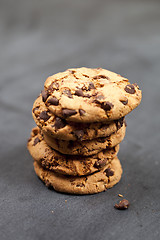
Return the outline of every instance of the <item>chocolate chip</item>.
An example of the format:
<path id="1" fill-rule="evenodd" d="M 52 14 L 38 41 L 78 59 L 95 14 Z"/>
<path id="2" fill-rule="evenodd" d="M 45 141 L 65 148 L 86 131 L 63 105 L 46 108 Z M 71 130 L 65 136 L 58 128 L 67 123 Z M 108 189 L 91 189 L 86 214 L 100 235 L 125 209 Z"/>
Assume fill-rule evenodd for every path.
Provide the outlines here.
<path id="1" fill-rule="evenodd" d="M 107 177 L 112 176 L 114 175 L 114 171 L 110 168 L 109 168 L 104 171 Z"/>
<path id="2" fill-rule="evenodd" d="M 82 140 L 82 138 L 84 135 L 84 131 L 82 130 L 76 130 L 75 129 L 74 134 L 77 138 L 78 140 Z"/>
<path id="3" fill-rule="evenodd" d="M 81 109 L 79 109 L 79 112 L 80 116 L 86 115 L 84 114 L 86 113 L 85 110 Z"/>
<path id="4" fill-rule="evenodd" d="M 54 126 L 55 128 L 55 130 L 57 130 L 65 127 L 66 125 L 66 121 L 61 119 L 62 118 L 56 117 Z"/>
<path id="5" fill-rule="evenodd" d="M 116 128 L 117 126 L 117 132 L 123 125 L 124 121 L 124 117 L 121 118 L 117 120 L 115 120 Z"/>
<path id="6" fill-rule="evenodd" d="M 94 165 L 94 167 L 99 169 L 100 168 L 104 167 L 106 165 L 107 159 L 106 157 L 105 159 L 101 160 L 97 160 Z"/>
<path id="7" fill-rule="evenodd" d="M 35 146 L 39 141 L 40 143 L 40 140 L 37 136 L 34 140 L 34 142 L 33 146 Z"/>
<path id="8" fill-rule="evenodd" d="M 53 91 L 54 90 L 58 90 L 59 88 L 59 83 L 57 82 L 53 82 L 48 88 L 48 90 Z"/>
<path id="9" fill-rule="evenodd" d="M 66 109 L 62 109 L 62 113 L 63 117 L 67 118 L 67 117 L 77 114 L 77 111 L 75 110 L 64 108 Z"/>
<path id="10" fill-rule="evenodd" d="M 66 95 L 68 96 L 66 97 L 72 98 L 73 98 L 73 97 L 70 90 L 68 89 L 67 89 L 62 92 Z"/>
<path id="11" fill-rule="evenodd" d="M 133 94 L 136 92 L 134 85 L 130 84 L 129 84 L 127 85 L 126 86 L 124 90 L 128 93 Z"/>
<path id="12" fill-rule="evenodd" d="M 74 70 L 70 70 L 68 71 L 72 74 L 76 73 L 76 71 Z"/>
<path id="13" fill-rule="evenodd" d="M 102 108 L 106 111 L 112 110 L 111 109 L 115 106 L 113 104 L 107 101 L 105 103 L 104 101 L 101 105 Z"/>
<path id="14" fill-rule="evenodd" d="M 91 82 L 90 81 L 88 88 L 89 92 L 91 89 L 95 89 L 95 87 L 93 83 Z"/>
<path id="15" fill-rule="evenodd" d="M 40 119 L 44 120 L 45 123 L 50 117 L 47 113 L 47 111 L 42 111 L 39 116 L 40 118 Z"/>
<path id="16" fill-rule="evenodd" d="M 43 102 L 45 102 L 47 99 L 49 95 L 47 91 L 43 90 L 41 93 Z"/>
<path id="17" fill-rule="evenodd" d="M 83 98 L 84 94 L 83 91 L 80 89 L 79 89 L 75 91 L 75 95 L 80 96 L 82 96 Z"/>
<path id="18" fill-rule="evenodd" d="M 128 209 L 128 208 L 130 205 L 129 201 L 125 199 L 121 200 L 117 205 L 116 203 L 114 207 L 119 210 L 123 210 Z"/>
<path id="19" fill-rule="evenodd" d="M 124 100 L 120 100 L 120 102 L 121 102 L 125 105 L 129 104 L 128 103 L 128 99 Z"/>
<path id="20" fill-rule="evenodd" d="M 49 103 L 52 105 L 58 106 L 57 105 L 59 104 L 59 100 L 55 97 L 52 97 L 46 102 Z"/>
<path id="21" fill-rule="evenodd" d="M 97 79 L 102 79 L 100 78 L 107 79 L 109 80 L 110 78 L 104 75 L 98 75 L 92 78 L 96 80 Z"/>

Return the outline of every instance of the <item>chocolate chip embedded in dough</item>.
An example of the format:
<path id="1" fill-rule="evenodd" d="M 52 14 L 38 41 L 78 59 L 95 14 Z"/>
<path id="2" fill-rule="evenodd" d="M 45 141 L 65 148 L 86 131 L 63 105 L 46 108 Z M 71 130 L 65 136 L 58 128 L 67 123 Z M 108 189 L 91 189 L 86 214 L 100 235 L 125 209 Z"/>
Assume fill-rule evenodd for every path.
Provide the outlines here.
<path id="1" fill-rule="evenodd" d="M 56 97 L 52 97 L 46 102 L 49 103 L 52 105 L 58 106 L 59 102 L 59 101 Z"/>
<path id="2" fill-rule="evenodd" d="M 112 176 L 114 175 L 114 171 L 110 168 L 108 168 L 103 172 L 105 173 L 107 177 Z"/>
<path id="3" fill-rule="evenodd" d="M 75 74 L 77 72 L 74 70 L 70 70 L 68 71 L 72 74 Z"/>
<path id="4" fill-rule="evenodd" d="M 109 79 L 107 80 L 111 79 L 107 76 L 103 75 L 98 75 L 92 78 L 94 79 L 94 80 L 103 78 L 104 79 Z"/>
<path id="5" fill-rule="evenodd" d="M 84 131 L 82 130 L 76 130 L 75 129 L 74 134 L 77 138 L 79 140 L 81 140 L 84 135 Z"/>
<path id="6" fill-rule="evenodd" d="M 123 126 L 125 119 L 124 121 L 124 117 L 123 117 L 119 119 L 114 121 L 116 123 L 117 131 Z"/>
<path id="7" fill-rule="evenodd" d="M 47 91 L 43 90 L 41 93 L 43 102 L 47 102 L 46 101 L 49 95 Z"/>
<path id="8" fill-rule="evenodd" d="M 45 123 L 50 117 L 47 113 L 47 111 L 42 111 L 39 116 L 40 118 L 40 119 L 44 120 Z"/>
<path id="9" fill-rule="evenodd" d="M 85 115 L 86 111 L 82 109 L 79 109 L 79 112 L 80 116 L 81 116 Z"/>
<path id="10" fill-rule="evenodd" d="M 94 165 L 94 167 L 99 169 L 104 167 L 106 165 L 107 159 L 106 157 L 105 159 L 101 159 L 96 161 Z"/>
<path id="11" fill-rule="evenodd" d="M 77 114 L 77 111 L 75 110 L 64 108 L 63 110 L 62 108 L 62 113 L 63 117 L 67 118 L 67 117 Z"/>
<path id="12" fill-rule="evenodd" d="M 59 88 L 59 83 L 58 82 L 55 82 L 51 83 L 51 84 L 48 88 L 48 89 L 50 92 L 54 90 L 58 90 Z"/>
<path id="13" fill-rule="evenodd" d="M 111 109 L 115 106 L 113 104 L 107 101 L 102 103 L 101 102 L 101 107 L 106 111 L 112 110 Z"/>
<path id="14" fill-rule="evenodd" d="M 95 87 L 93 83 L 91 82 L 90 81 L 88 88 L 89 92 L 91 89 L 95 89 Z"/>
<path id="15" fill-rule="evenodd" d="M 75 95 L 83 97 L 84 95 L 83 91 L 80 89 L 79 89 L 75 91 Z"/>
<path id="16" fill-rule="evenodd" d="M 124 89 L 126 92 L 130 94 L 134 94 L 136 91 L 134 85 L 130 84 L 126 85 L 126 87 Z"/>
<path id="17" fill-rule="evenodd" d="M 54 123 L 55 130 L 57 130 L 65 127 L 66 125 L 66 121 L 61 119 L 62 118 L 56 117 L 55 120 L 55 125 Z"/>
<path id="18" fill-rule="evenodd" d="M 127 98 L 123 98 L 119 100 L 122 104 L 127 105 L 128 103 L 128 99 Z"/>
<path id="19" fill-rule="evenodd" d="M 39 141 L 40 143 L 40 140 L 37 136 L 34 140 L 33 146 L 35 146 Z"/>
<path id="20" fill-rule="evenodd" d="M 68 89 L 67 89 L 63 91 L 63 94 L 67 95 L 67 97 L 72 98 L 73 98 L 73 97 L 70 90 Z"/>
<path id="21" fill-rule="evenodd" d="M 130 205 L 129 201 L 125 199 L 121 200 L 117 205 L 116 203 L 114 207 L 119 210 L 123 210 L 128 209 L 128 208 Z"/>

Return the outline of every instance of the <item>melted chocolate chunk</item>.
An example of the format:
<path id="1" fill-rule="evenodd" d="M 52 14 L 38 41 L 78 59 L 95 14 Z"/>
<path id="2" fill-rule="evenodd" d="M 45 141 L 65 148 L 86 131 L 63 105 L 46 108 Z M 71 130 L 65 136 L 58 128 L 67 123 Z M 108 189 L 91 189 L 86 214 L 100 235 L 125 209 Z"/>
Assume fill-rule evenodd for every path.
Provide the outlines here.
<path id="1" fill-rule="evenodd" d="M 124 90 L 128 93 L 133 94 L 136 92 L 134 85 L 130 84 L 129 84 L 127 85 L 126 86 Z"/>
<path id="2" fill-rule="evenodd" d="M 45 102 L 47 99 L 49 95 L 47 91 L 43 90 L 41 93 L 43 102 Z"/>
<path id="3" fill-rule="evenodd" d="M 40 143 L 40 140 L 37 136 L 34 140 L 33 146 L 35 146 L 39 141 Z"/>
<path id="4" fill-rule="evenodd" d="M 42 111 L 39 116 L 40 118 L 40 119 L 44 120 L 45 123 L 50 117 L 47 113 L 47 111 Z"/>
<path id="5" fill-rule="evenodd" d="M 66 125 L 66 121 L 61 119 L 62 118 L 56 117 L 54 126 L 55 128 L 55 130 L 57 130 L 65 127 Z"/>
<path id="6" fill-rule="evenodd" d="M 86 115 L 84 114 L 86 113 L 85 110 L 81 109 L 79 109 L 79 112 L 80 116 Z"/>
<path id="7" fill-rule="evenodd" d="M 120 102 L 121 102 L 125 105 L 129 104 L 128 103 L 128 99 L 124 100 L 120 100 Z"/>
<path id="8" fill-rule="evenodd" d="M 84 131 L 82 130 L 76 130 L 75 129 L 74 134 L 77 138 L 78 140 L 82 140 L 82 139 L 84 135 Z"/>
<path id="9" fill-rule="evenodd" d="M 94 165 L 94 167 L 99 169 L 105 166 L 107 161 L 107 158 L 106 158 L 102 160 L 97 160 Z"/>
<path id="10" fill-rule="evenodd" d="M 116 203 L 114 207 L 119 210 L 123 210 L 128 209 L 128 208 L 130 205 L 129 201 L 125 199 L 121 200 L 117 205 Z"/>
<path id="11" fill-rule="evenodd" d="M 77 111 L 75 110 L 64 108 L 66 109 L 62 109 L 62 113 L 63 117 L 67 118 L 67 117 L 77 114 Z"/>
<path id="12" fill-rule="evenodd" d="M 59 104 L 59 100 L 55 97 L 52 97 L 46 102 L 49 103 L 52 105 L 58 106 L 57 105 Z"/>
<path id="13" fill-rule="evenodd" d="M 110 168 L 109 168 L 104 171 L 107 177 L 112 176 L 114 175 L 114 171 Z"/>
<path id="14" fill-rule="evenodd" d="M 113 104 L 107 101 L 105 103 L 104 101 L 101 105 L 102 108 L 106 111 L 112 110 L 111 109 L 115 106 Z"/>
<path id="15" fill-rule="evenodd" d="M 68 96 L 66 97 L 72 98 L 73 98 L 73 97 L 70 90 L 68 89 L 67 89 L 62 92 L 66 95 Z"/>
<path id="16" fill-rule="evenodd" d="M 88 88 L 89 92 L 91 89 L 95 89 L 95 87 L 93 83 L 91 82 L 90 81 Z"/>
<path id="17" fill-rule="evenodd" d="M 80 89 L 79 89 L 75 91 L 75 95 L 83 97 L 84 95 L 83 91 Z"/>

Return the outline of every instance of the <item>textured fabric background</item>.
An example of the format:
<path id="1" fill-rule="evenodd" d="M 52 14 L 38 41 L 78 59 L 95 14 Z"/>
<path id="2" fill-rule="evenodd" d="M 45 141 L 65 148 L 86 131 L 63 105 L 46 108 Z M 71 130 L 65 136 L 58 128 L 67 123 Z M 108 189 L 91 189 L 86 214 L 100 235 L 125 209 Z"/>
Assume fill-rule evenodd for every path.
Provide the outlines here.
<path id="1" fill-rule="evenodd" d="M 95 0 L 4 0 L 0 0 L 0 153 L 0 240 L 37 240 L 46 239 L 77 240 L 85 239 L 89 240 L 120 239 L 126 240 L 149 239 L 160 239 L 160 120 L 160 1 Z M 26 148 L 27 139 L 34 124 L 31 114 L 32 105 L 42 88 L 45 80 L 48 76 L 71 67 L 81 67 L 79 66 L 96 67 L 104 67 L 128 77 L 131 82 L 137 82 L 143 92 L 143 100 L 139 108 L 127 117 L 128 127 L 125 139 L 121 145 L 119 156 L 123 166 L 124 172 L 121 182 L 112 189 L 96 195 L 86 196 L 75 196 L 57 193 L 46 188 L 33 172 L 32 160 Z M 120 200 L 118 196 L 119 192 L 132 203 L 128 211 L 119 211 L 113 208 L 114 204 Z"/>

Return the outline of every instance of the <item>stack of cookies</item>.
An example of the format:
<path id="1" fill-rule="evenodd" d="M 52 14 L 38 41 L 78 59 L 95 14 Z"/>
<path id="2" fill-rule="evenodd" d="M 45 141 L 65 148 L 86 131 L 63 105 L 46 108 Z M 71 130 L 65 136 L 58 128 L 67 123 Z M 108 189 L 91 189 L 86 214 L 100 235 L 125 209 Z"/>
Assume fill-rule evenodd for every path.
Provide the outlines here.
<path id="1" fill-rule="evenodd" d="M 140 104 L 141 98 L 141 92 L 136 84 L 130 84 L 128 80 L 120 75 L 101 68 L 94 69 L 84 68 L 79 68 L 75 69 L 70 69 L 66 71 L 49 77 L 44 84 L 44 89 L 34 103 L 32 113 L 37 126 L 36 128 L 32 129 L 31 136 L 28 142 L 28 148 L 30 153 L 34 160 L 34 168 L 36 173 L 39 177 L 47 186 L 52 187 L 57 191 L 75 194 L 91 194 L 101 192 L 111 187 L 120 181 L 122 173 L 122 168 L 119 159 L 116 157 L 119 150 L 119 144 L 124 138 L 126 129 L 125 116 Z"/>

